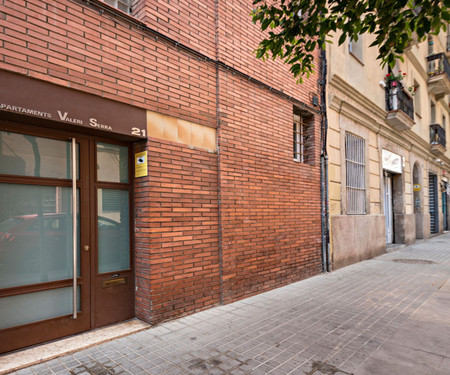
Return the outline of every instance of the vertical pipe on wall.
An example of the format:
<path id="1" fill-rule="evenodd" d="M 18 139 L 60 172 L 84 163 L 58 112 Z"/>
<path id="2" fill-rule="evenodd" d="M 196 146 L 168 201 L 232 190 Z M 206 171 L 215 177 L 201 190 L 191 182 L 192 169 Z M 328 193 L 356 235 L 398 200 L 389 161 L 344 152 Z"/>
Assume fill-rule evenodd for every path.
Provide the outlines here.
<path id="1" fill-rule="evenodd" d="M 322 153 L 321 158 L 321 165 L 320 163 L 321 169 L 320 177 L 321 191 L 321 226 L 322 248 L 322 271 L 327 272 L 326 260 L 325 237 L 326 230 L 325 225 L 325 209 L 324 205 L 325 197 L 325 158 Z"/>
<path id="2" fill-rule="evenodd" d="M 216 78 L 216 132 L 217 154 L 217 164 L 218 198 L 218 241 L 219 263 L 219 277 L 220 299 L 220 304 L 224 305 L 223 269 L 223 255 L 222 222 L 221 179 L 221 157 L 220 138 L 221 134 L 220 119 L 220 79 L 219 75 L 220 71 L 219 64 L 215 64 Z M 215 0 L 215 35 L 216 61 L 219 61 L 219 5 L 218 0 Z"/>
<path id="3" fill-rule="evenodd" d="M 327 273 L 331 271 L 331 269 L 329 255 L 329 208 L 328 210 L 329 206 L 328 204 L 329 200 L 329 190 L 328 177 L 329 179 L 328 170 L 328 155 L 325 155 L 324 160 L 325 158 L 325 166 L 324 164 L 325 172 L 325 199 L 324 199 L 326 206 L 325 216 L 326 222 L 326 248 L 325 255 L 326 259 L 325 261 Z"/>
<path id="4" fill-rule="evenodd" d="M 326 144 L 327 146 L 327 131 L 328 125 L 327 121 L 326 100 L 327 63 L 325 48 L 321 48 L 320 53 L 321 70 L 320 83 L 321 111 L 322 118 L 321 119 L 321 138 L 322 142 L 321 159 L 321 227 L 322 231 L 321 235 L 322 239 L 322 268 L 323 272 L 330 272 L 329 251 L 329 221 L 328 198 L 328 158 Z"/>

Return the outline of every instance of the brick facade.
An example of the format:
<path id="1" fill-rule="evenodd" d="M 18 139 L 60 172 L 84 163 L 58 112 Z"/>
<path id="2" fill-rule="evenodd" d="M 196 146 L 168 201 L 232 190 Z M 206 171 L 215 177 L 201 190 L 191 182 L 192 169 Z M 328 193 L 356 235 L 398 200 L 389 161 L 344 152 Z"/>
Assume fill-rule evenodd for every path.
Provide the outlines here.
<path id="1" fill-rule="evenodd" d="M 148 178 L 137 179 L 135 185 L 135 209 L 136 231 L 135 235 L 136 277 L 137 284 L 136 297 L 136 314 L 144 319 L 156 322 L 212 306 L 220 302 L 220 284 L 219 269 L 218 224 L 217 163 L 215 154 L 185 147 L 169 142 L 151 140 L 145 145 L 136 145 L 136 151 L 148 150 L 149 172 Z"/>
<path id="2" fill-rule="evenodd" d="M 220 180 L 222 209 L 222 227 L 224 298 L 227 302 L 295 281 L 320 272 L 320 209 L 319 170 L 317 149 L 311 149 L 311 164 L 292 161 L 292 104 L 267 92 L 225 72 L 221 72 L 220 87 L 221 120 L 220 125 Z M 316 140 L 320 135 L 316 132 L 311 138 Z M 320 129 L 317 122 L 314 129 Z M 233 99 L 239 97 L 239 102 Z"/>
<path id="3" fill-rule="evenodd" d="M 131 17 L 97 1 L 64 1 L 17 0 L 0 2 L 0 69 L 100 96 L 217 130 L 217 152 L 154 137 L 134 145 L 134 151 L 148 150 L 149 176 L 136 179 L 134 200 L 136 281 L 136 317 L 155 323 L 223 303 L 227 303 L 321 273 L 320 202 L 320 116 L 311 103 L 312 96 L 319 96 L 318 75 L 314 73 L 303 85 L 296 85 L 287 67 L 279 62 L 255 60 L 253 52 L 263 34 L 250 22 L 251 0 L 215 1 L 137 1 Z M 293 105 L 305 103 L 300 109 L 309 116 L 308 158 L 305 164 L 292 161 L 292 131 Z"/>

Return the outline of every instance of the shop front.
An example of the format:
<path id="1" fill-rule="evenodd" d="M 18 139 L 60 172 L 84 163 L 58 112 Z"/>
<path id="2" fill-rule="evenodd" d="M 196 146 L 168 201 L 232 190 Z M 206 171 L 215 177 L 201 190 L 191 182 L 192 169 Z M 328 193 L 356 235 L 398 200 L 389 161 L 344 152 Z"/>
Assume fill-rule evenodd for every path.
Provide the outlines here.
<path id="1" fill-rule="evenodd" d="M 133 193 L 134 161 L 131 152 L 133 142 L 146 140 L 146 117 L 145 110 L 77 91 L 6 72 L 0 72 L 0 352 L 5 352 L 125 320 L 134 317 L 134 300 Z"/>

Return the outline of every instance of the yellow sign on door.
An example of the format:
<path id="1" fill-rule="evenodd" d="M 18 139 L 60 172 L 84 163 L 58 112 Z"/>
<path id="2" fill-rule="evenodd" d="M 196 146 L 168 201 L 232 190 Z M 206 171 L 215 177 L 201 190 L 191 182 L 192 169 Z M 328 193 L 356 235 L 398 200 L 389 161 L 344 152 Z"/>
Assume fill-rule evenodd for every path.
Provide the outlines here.
<path id="1" fill-rule="evenodd" d="M 417 192 L 421 190 L 421 185 L 419 184 L 414 184 L 413 187 L 413 191 Z"/>
<path id="2" fill-rule="evenodd" d="M 136 153 L 135 156 L 135 177 L 143 177 L 148 175 L 148 166 L 147 155 L 147 151 L 143 151 L 145 152 Z"/>

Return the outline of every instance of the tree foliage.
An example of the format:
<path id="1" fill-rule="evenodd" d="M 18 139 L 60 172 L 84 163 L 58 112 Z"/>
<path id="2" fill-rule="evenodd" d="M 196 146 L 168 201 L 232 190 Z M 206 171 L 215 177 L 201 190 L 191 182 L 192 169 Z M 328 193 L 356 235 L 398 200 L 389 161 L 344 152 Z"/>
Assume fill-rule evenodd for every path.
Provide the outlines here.
<path id="1" fill-rule="evenodd" d="M 256 51 L 256 57 L 264 59 L 271 55 L 274 59 L 279 58 L 289 64 L 291 72 L 301 81 L 304 75 L 309 76 L 314 69 L 313 51 L 318 47 L 324 48 L 332 33 L 339 35 L 338 42 L 340 46 L 346 39 L 358 40 L 359 36 L 366 33 L 374 34 L 375 40 L 371 45 L 378 48 L 378 57 L 384 65 L 394 66 L 396 59 L 402 59 L 402 54 L 408 45 L 414 38 L 422 42 L 430 32 L 436 34 L 445 29 L 450 21 L 449 0 L 327 0 L 254 0 L 253 4 L 257 7 L 252 12 L 253 23 L 260 24 L 261 29 L 268 31 L 267 37 L 261 41 Z"/>

